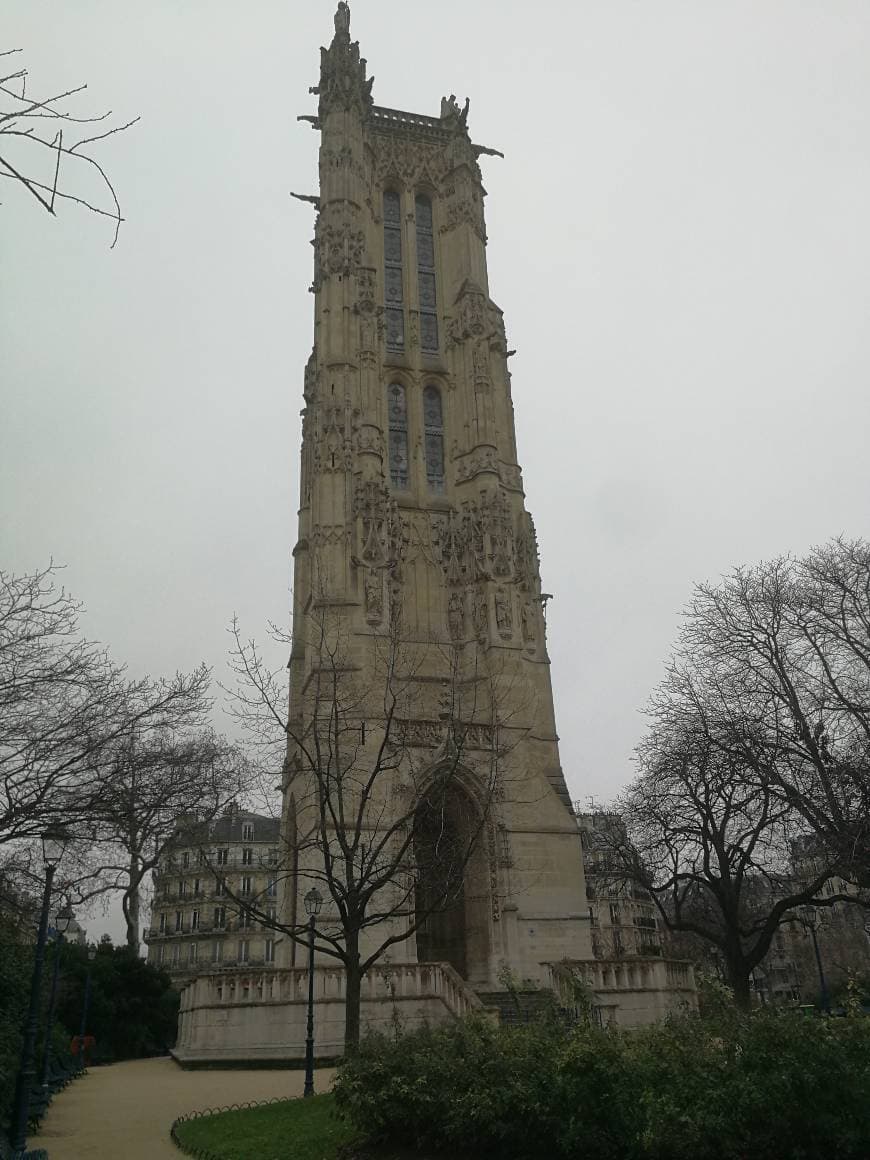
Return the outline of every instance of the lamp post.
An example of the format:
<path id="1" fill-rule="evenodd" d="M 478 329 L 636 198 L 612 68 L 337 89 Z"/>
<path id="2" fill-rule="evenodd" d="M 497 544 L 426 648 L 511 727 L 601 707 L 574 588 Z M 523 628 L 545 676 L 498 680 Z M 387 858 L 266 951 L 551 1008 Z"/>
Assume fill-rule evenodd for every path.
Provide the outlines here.
<path id="1" fill-rule="evenodd" d="M 91 969 L 96 956 L 96 948 L 92 946 L 87 951 L 88 964 L 85 979 L 82 1013 L 78 1043 L 78 1062 L 79 1070 L 84 1070 L 84 1044 L 90 996 L 91 978 Z"/>
<path id="2" fill-rule="evenodd" d="M 323 898 L 316 888 L 312 888 L 304 897 L 304 905 L 309 918 L 308 992 L 307 1029 L 305 1061 L 304 1097 L 314 1096 L 314 1081 L 313 1077 L 314 1063 L 314 949 L 315 923 L 323 902 Z"/>
<path id="3" fill-rule="evenodd" d="M 813 946 L 819 978 L 820 990 L 820 1003 L 822 1011 L 830 1016 L 830 999 L 822 962 L 816 931 L 818 923 L 818 916 L 816 907 L 809 905 L 799 907 L 799 919 L 805 929 L 809 931 Z"/>
<path id="4" fill-rule="evenodd" d="M 45 870 L 45 880 L 31 982 L 31 986 L 27 1016 L 25 1023 L 10 1133 L 13 1160 L 19 1160 L 24 1156 L 31 1090 L 35 1079 L 35 1048 L 38 1024 L 39 1002 L 53 878 L 63 855 L 68 839 L 66 833 L 60 830 L 51 830 L 42 837 L 42 851 Z"/>
<path id="5" fill-rule="evenodd" d="M 49 1081 L 51 1042 L 57 995 L 61 949 L 64 936 L 75 916 L 68 904 L 57 912 L 54 922 L 55 935 L 54 944 L 54 958 L 49 1003 L 45 1024 L 42 1066 L 42 1088 L 47 1089 Z"/>

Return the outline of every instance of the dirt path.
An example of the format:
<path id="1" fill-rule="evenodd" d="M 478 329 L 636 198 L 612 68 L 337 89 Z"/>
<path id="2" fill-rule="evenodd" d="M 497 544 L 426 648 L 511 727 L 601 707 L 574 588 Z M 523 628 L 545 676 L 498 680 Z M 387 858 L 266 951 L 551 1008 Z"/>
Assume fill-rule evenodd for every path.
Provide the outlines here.
<path id="1" fill-rule="evenodd" d="M 275 1070 L 184 1071 L 168 1057 L 94 1068 L 54 1098 L 40 1132 L 29 1139 L 29 1147 L 45 1147 L 51 1160 L 158 1160 L 182 1156 L 169 1137 L 170 1124 L 183 1113 L 208 1107 L 276 1097 L 302 1096 L 303 1071 Z M 330 1069 L 316 1072 L 315 1087 L 318 1092 L 328 1089 L 333 1073 Z"/>

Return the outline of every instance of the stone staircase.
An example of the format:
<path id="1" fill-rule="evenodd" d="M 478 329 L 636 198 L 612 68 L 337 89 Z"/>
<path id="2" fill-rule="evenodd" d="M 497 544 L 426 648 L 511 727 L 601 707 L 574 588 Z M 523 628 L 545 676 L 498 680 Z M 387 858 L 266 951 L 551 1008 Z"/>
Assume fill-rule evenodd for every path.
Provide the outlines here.
<path id="1" fill-rule="evenodd" d="M 477 992 L 485 1010 L 496 1013 L 501 1025 L 512 1025 L 528 1023 L 543 1019 L 556 1019 L 561 1022 L 570 1023 L 576 1022 L 573 1014 L 566 1008 L 560 1006 L 554 991 L 548 988 L 533 989 L 490 991 L 481 991 Z"/>

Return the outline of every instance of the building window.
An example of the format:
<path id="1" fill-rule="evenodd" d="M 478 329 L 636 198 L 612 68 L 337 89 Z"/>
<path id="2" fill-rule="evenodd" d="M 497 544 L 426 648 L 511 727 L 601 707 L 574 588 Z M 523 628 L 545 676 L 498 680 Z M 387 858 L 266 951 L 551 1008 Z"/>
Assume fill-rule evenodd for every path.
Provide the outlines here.
<path id="1" fill-rule="evenodd" d="M 216 860 L 218 865 L 226 865 L 228 862 L 228 849 L 224 848 L 216 851 Z"/>
<path id="2" fill-rule="evenodd" d="M 272 924 L 276 923 L 277 919 L 277 908 L 273 906 L 267 908 L 266 914 L 268 923 Z"/>
<path id="3" fill-rule="evenodd" d="M 178 894 L 179 898 L 184 898 L 187 893 L 187 882 L 184 880 L 180 880 L 179 885 Z"/>
<path id="4" fill-rule="evenodd" d="M 213 924 L 216 929 L 224 929 L 226 924 L 226 908 L 222 906 L 214 908 Z"/>
<path id="5" fill-rule="evenodd" d="M 444 443 L 443 418 L 441 394 L 437 387 L 430 385 L 424 389 L 423 396 L 424 431 L 427 484 L 432 491 L 442 493 L 444 489 Z"/>
<path id="6" fill-rule="evenodd" d="M 195 878 L 193 886 L 193 892 L 194 896 L 198 896 L 201 891 L 201 881 L 199 878 Z"/>
<path id="7" fill-rule="evenodd" d="M 278 853 L 277 849 L 273 848 L 268 851 L 268 863 L 271 867 L 277 865 L 278 857 Z"/>
<path id="8" fill-rule="evenodd" d="M 244 908 L 239 912 L 238 925 L 238 929 L 245 930 L 252 928 L 254 924 L 250 911 L 246 908 Z"/>
<path id="9" fill-rule="evenodd" d="M 404 489 L 408 488 L 408 426 L 406 392 L 403 386 L 394 382 L 388 389 L 389 464 L 391 482 L 394 487 Z"/>
<path id="10" fill-rule="evenodd" d="M 176 943 L 172 947 L 172 966 L 177 967 L 180 961 L 180 949 L 181 951 L 180 944 Z"/>
<path id="11" fill-rule="evenodd" d="M 175 913 L 175 924 L 174 928 L 176 932 L 182 931 L 183 921 L 183 912 L 177 911 Z"/>
<path id="12" fill-rule="evenodd" d="M 165 934 L 166 930 L 166 913 L 161 913 L 159 917 L 159 934 Z"/>
<path id="13" fill-rule="evenodd" d="M 253 823 L 244 823 L 242 827 L 242 838 L 244 842 L 250 842 L 254 840 L 254 828 Z"/>
<path id="14" fill-rule="evenodd" d="M 206 860 L 205 852 L 203 850 L 199 850 L 197 856 L 197 865 L 202 866 L 205 864 Z"/>
<path id="15" fill-rule="evenodd" d="M 184 852 L 182 855 L 182 865 L 185 869 L 189 867 L 190 861 L 190 856 L 189 852 Z"/>
<path id="16" fill-rule="evenodd" d="M 163 964 L 165 957 L 165 952 L 166 948 L 165 944 L 161 944 L 158 948 L 157 953 L 157 959 L 158 963 Z"/>
<path id="17" fill-rule="evenodd" d="M 221 963 L 223 956 L 223 940 L 214 940 L 212 944 L 212 961 L 216 963 Z"/>
<path id="18" fill-rule="evenodd" d="M 253 851 L 251 847 L 245 847 L 242 851 L 242 865 L 252 865 L 253 857 Z"/>
<path id="19" fill-rule="evenodd" d="M 195 941 L 189 944 L 189 964 L 195 964 L 197 960 L 197 949 L 198 945 Z"/>
<path id="20" fill-rule="evenodd" d="M 228 893 L 228 887 L 226 881 L 223 879 L 218 879 L 216 883 L 216 890 L 215 892 L 218 897 L 225 897 Z"/>
<path id="21" fill-rule="evenodd" d="M 400 351 L 404 349 L 403 271 L 402 265 L 401 212 L 400 195 L 394 191 L 385 191 L 383 199 L 384 240 L 384 293 L 386 344 L 388 350 Z"/>
<path id="22" fill-rule="evenodd" d="M 250 944 L 248 939 L 241 939 L 238 943 L 238 962 L 249 962 L 249 954 Z"/>
<path id="23" fill-rule="evenodd" d="M 193 910 L 191 914 L 191 922 L 190 927 L 191 931 L 197 930 L 199 925 L 199 910 Z"/>
<path id="24" fill-rule="evenodd" d="M 252 879 L 250 875 L 246 875 L 241 878 L 241 886 L 240 893 L 244 896 L 249 896 L 252 892 Z"/>
<path id="25" fill-rule="evenodd" d="M 267 883 L 266 896 L 269 898 L 274 898 L 277 894 L 277 880 L 273 878 L 269 878 Z"/>
<path id="26" fill-rule="evenodd" d="M 418 293 L 420 317 L 420 338 L 422 351 L 431 353 L 438 351 L 438 332 L 436 308 L 436 291 L 433 223 L 431 199 L 424 195 L 417 195 L 415 203 L 417 259 L 418 267 Z"/>
<path id="27" fill-rule="evenodd" d="M 267 963 L 274 963 L 275 959 L 275 939 L 266 939 L 264 943 L 264 961 Z"/>

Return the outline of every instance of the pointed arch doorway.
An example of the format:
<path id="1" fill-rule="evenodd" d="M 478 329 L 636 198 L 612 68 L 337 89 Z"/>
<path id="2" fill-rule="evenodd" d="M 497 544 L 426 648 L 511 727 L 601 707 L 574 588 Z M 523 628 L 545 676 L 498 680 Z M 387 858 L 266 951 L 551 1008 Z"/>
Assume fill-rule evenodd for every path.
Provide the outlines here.
<path id="1" fill-rule="evenodd" d="M 455 780 L 443 787 L 432 790 L 422 798 L 415 813 L 414 830 L 414 850 L 418 876 L 415 891 L 415 917 L 419 924 L 416 932 L 417 956 L 419 962 L 447 962 L 469 983 L 484 985 L 488 982 L 491 935 L 490 929 L 491 911 L 485 825 L 471 796 Z"/>

